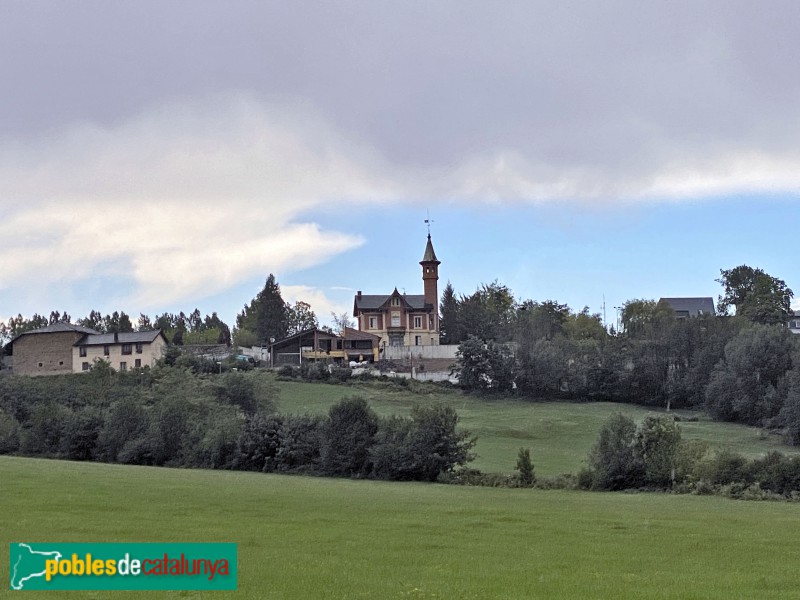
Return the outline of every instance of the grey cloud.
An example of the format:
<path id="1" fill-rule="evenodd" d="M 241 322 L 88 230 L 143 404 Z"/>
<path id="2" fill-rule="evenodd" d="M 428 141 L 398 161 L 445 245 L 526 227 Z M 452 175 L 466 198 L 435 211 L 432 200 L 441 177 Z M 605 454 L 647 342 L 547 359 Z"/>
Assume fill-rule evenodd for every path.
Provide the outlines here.
<path id="1" fill-rule="evenodd" d="M 578 178 L 565 186 L 577 195 L 645 194 L 668 172 L 727 169 L 730 156 L 756 155 L 777 161 L 796 161 L 795 141 L 800 133 L 800 35 L 800 6 L 796 2 L 680 1 L 665 3 L 621 2 L 426 2 L 401 2 L 86 2 L 3 3 L 0 25 L 0 77 L 13 91 L 0 104 L 0 136 L 21 137 L 81 120 L 112 126 L 163 101 L 241 91 L 269 100 L 277 97 L 314 106 L 331 125 L 375 149 L 376 154 L 401 167 L 449 170 L 470 161 L 491 162 L 498 156 L 513 156 L 531 179 Z"/>

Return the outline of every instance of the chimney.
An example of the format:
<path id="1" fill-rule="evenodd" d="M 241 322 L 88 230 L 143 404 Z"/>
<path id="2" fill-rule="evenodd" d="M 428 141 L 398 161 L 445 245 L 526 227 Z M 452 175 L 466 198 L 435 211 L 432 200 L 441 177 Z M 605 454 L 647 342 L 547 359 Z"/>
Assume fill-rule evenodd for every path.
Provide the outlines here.
<path id="1" fill-rule="evenodd" d="M 360 290 L 358 290 L 357 293 L 357 298 L 360 299 L 361 299 L 362 295 L 362 291 Z"/>
<path id="2" fill-rule="evenodd" d="M 116 331 L 114 334 L 114 343 L 117 343 L 118 341 L 118 334 Z"/>

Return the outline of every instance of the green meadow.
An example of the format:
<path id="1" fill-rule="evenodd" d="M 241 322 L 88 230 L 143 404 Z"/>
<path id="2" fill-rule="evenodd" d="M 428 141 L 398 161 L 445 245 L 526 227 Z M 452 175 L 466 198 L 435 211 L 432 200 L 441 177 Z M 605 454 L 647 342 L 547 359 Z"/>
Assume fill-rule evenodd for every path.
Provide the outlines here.
<path id="1" fill-rule="evenodd" d="M 372 482 L 244 473 L 182 470 L 0 457 L 0 572 L 7 590 L 9 541 L 52 542 L 238 542 L 240 570 L 238 592 L 206 592 L 205 597 L 249 599 L 458 598 L 654 598 L 665 599 L 798 598 L 800 506 L 778 502 L 742 502 L 713 497 L 475 488 L 429 484 Z M 202 598 L 203 592 L 58 592 L 58 598 Z M 53 592 L 21 592 L 23 598 L 53 598 Z"/>
<path id="2" fill-rule="evenodd" d="M 278 411 L 286 413 L 324 413 L 334 403 L 346 396 L 361 395 L 379 415 L 408 415 L 414 403 L 422 404 L 436 402 L 450 405 L 457 410 L 462 427 L 472 432 L 477 438 L 475 450 L 477 457 L 471 466 L 487 472 L 512 473 L 520 446 L 530 448 L 537 474 L 550 476 L 562 473 L 578 473 L 605 420 L 614 412 L 620 412 L 636 420 L 640 420 L 656 409 L 627 404 L 605 403 L 534 402 L 513 398 L 483 398 L 432 385 L 415 385 L 409 390 L 387 382 L 378 382 L 365 384 L 335 385 L 289 381 L 277 381 Z M 675 411 L 680 415 L 698 419 L 692 422 L 682 421 L 680 426 L 685 438 L 706 440 L 713 448 L 730 449 L 751 458 L 773 450 L 790 454 L 798 451 L 785 445 L 780 437 L 749 426 L 711 421 L 705 414 L 695 411 Z"/>

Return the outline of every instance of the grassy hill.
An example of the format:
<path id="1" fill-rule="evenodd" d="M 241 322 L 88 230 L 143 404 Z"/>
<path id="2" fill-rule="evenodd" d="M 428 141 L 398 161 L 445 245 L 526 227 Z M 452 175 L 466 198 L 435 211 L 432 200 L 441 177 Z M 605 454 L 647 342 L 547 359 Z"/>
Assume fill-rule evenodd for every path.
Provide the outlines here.
<path id="1" fill-rule="evenodd" d="M 548 475 L 570 472 L 575 473 L 580 469 L 604 421 L 614 412 L 621 412 L 639 421 L 653 410 L 628 404 L 543 402 L 535 403 L 517 399 L 486 399 L 431 385 L 418 385 L 409 390 L 387 382 L 354 383 L 347 386 L 278 380 L 277 385 L 279 411 L 287 413 L 324 413 L 334 403 L 346 396 L 357 395 L 364 396 L 379 415 L 408 414 L 414 403 L 438 402 L 451 405 L 457 410 L 463 426 L 479 438 L 476 447 L 478 457 L 472 465 L 486 472 L 509 473 L 513 471 L 519 447 L 529 447 L 537 473 Z M 719 448 L 727 448 L 750 457 L 758 456 L 771 450 L 779 450 L 787 454 L 798 452 L 784 444 L 779 436 L 768 435 L 758 428 L 712 421 L 702 413 L 689 411 L 676 411 L 684 416 L 692 415 L 697 421 L 680 423 L 684 436 L 689 439 L 702 439 Z"/>
<path id="2" fill-rule="evenodd" d="M 372 482 L 228 472 L 194 471 L 0 457 L 0 577 L 7 582 L 9 541 L 45 542 L 132 541 L 140 542 L 227 541 L 239 543 L 239 592 L 215 592 L 213 597 L 238 599 L 463 598 L 707 598 L 797 598 L 795 567 L 799 559 L 797 505 L 786 503 L 742 502 L 710 497 L 475 488 L 429 484 Z M 127 592 L 125 598 L 202 598 L 202 592 Z M 102 598 L 110 595 L 99 592 L 60 592 L 62 598 Z M 52 593 L 27 592 L 25 599 L 50 598 Z"/>

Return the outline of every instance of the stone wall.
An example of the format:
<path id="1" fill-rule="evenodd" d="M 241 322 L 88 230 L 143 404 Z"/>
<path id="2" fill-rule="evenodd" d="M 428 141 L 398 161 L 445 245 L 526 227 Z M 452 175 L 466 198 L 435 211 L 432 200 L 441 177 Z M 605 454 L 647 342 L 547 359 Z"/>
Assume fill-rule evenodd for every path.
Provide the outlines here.
<path id="1" fill-rule="evenodd" d="M 38 333 L 27 334 L 20 337 L 13 343 L 13 373 L 17 375 L 48 375 L 72 372 L 72 345 L 84 335 L 78 332 L 68 331 L 64 332 Z"/>

